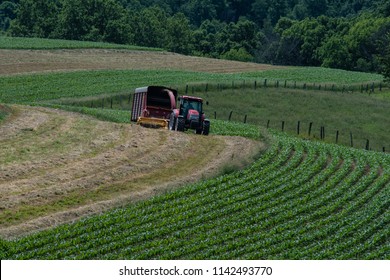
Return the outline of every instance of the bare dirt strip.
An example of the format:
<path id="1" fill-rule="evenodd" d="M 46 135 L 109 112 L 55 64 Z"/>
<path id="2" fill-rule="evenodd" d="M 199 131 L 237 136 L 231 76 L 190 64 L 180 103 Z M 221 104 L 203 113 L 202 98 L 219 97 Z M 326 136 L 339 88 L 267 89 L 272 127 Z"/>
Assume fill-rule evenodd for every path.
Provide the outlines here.
<path id="1" fill-rule="evenodd" d="M 187 56 L 168 52 L 155 52 L 124 50 L 102 49 L 50 50 L 8 50 L 0 49 L 0 75 L 12 75 L 25 73 L 61 71 L 92 70 L 103 69 L 107 70 L 128 69 L 140 70 L 145 69 L 169 69 L 216 73 L 231 73 L 255 71 L 283 68 L 282 66 L 277 66 L 253 63 L 249 63 L 200 57 Z"/>
<path id="2" fill-rule="evenodd" d="M 9 239 L 101 212 L 114 207 L 149 197 L 173 188 L 218 174 L 228 165 L 241 165 L 265 147 L 262 143 L 239 137 L 205 136 L 145 128 L 130 124 L 119 124 L 100 121 L 88 116 L 46 108 L 22 106 L 11 106 L 13 113 L 4 122 L 0 123 L 0 236 Z"/>

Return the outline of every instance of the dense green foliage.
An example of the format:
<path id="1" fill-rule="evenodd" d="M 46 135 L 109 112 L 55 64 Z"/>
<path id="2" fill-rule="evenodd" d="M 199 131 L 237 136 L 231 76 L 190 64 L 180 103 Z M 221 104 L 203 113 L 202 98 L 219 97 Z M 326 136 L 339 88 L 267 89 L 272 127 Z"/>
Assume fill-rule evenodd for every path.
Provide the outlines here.
<path id="1" fill-rule="evenodd" d="M 381 61 L 383 65 L 382 73 L 385 78 L 385 81 L 390 82 L 390 44 L 388 45 L 383 45 L 383 47 L 385 50 L 385 55 L 380 59 L 382 59 Z M 387 35 L 388 40 L 390 40 L 390 31 Z"/>
<path id="2" fill-rule="evenodd" d="M 192 54 L 238 60 L 290 65 L 320 66 L 362 71 L 388 71 L 388 64 L 381 58 L 389 56 L 389 51 L 382 47 L 390 44 L 389 37 L 385 35 L 390 31 L 390 3 L 377 0 L 354 0 L 348 1 L 324 0 L 319 1 L 305 0 L 280 0 L 276 1 L 260 0 L 241 1 L 233 0 L 184 1 L 162 0 L 139 1 L 135 0 L 56 0 L 15 0 L 3 2 L 0 6 L 0 27 L 12 36 L 53 38 L 100 41 L 160 48 L 185 54 Z"/>
<path id="3" fill-rule="evenodd" d="M 327 144 L 304 141 L 276 134 L 271 148 L 251 166 L 245 170 L 188 186 L 161 196 L 71 224 L 61 226 L 13 241 L 2 241 L 4 258 L 17 259 L 389 259 L 389 204 L 390 190 L 389 155 L 349 149 Z"/>

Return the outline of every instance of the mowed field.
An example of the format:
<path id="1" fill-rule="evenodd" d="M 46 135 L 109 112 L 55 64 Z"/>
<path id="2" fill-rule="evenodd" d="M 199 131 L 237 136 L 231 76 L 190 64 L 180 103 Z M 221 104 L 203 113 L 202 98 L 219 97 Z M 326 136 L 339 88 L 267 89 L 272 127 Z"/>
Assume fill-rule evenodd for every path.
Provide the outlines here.
<path id="1" fill-rule="evenodd" d="M 146 198 L 168 189 L 199 180 L 208 178 L 223 171 L 224 167 L 234 159 L 237 164 L 241 164 L 261 150 L 263 144 L 241 137 L 222 137 L 218 136 L 202 137 L 180 133 L 171 133 L 165 130 L 154 130 L 128 124 L 118 124 L 100 121 L 79 114 L 37 107 L 12 106 L 13 112 L 1 126 L 0 146 L 0 185 L 1 193 L 0 234 L 4 237 L 12 238 L 32 231 L 67 222 L 133 201 Z M 240 150 L 244 145 L 245 151 Z"/>
<path id="2" fill-rule="evenodd" d="M 2 158 L 0 184 L 4 190 L 1 197 L 2 235 L 1 245 L 4 258 L 17 259 L 389 259 L 390 241 L 390 195 L 390 159 L 388 154 L 353 149 L 330 144 L 309 141 L 266 130 L 258 126 L 212 120 L 212 137 L 201 137 L 191 134 L 180 134 L 141 128 L 133 125 L 99 121 L 91 117 L 54 109 L 7 104 L 11 111 L 1 125 Z M 95 59 L 87 58 L 92 64 L 104 53 L 133 53 L 137 51 L 97 50 L 48 50 L 27 51 L 1 50 L 17 55 L 36 52 L 31 61 L 44 53 L 43 63 L 33 62 L 33 67 L 21 66 L 23 77 L 11 78 L 18 73 L 7 73 L 3 79 L 9 92 L 1 92 L 3 100 L 12 103 L 11 89 L 15 96 L 15 103 L 48 102 L 50 98 L 41 87 L 36 91 L 33 86 L 47 77 L 52 82 L 57 77 L 73 78 L 77 75 L 28 75 L 32 72 L 84 70 L 94 66 L 66 66 L 72 57 L 54 58 L 53 67 L 39 66 L 58 53 L 96 53 Z M 220 73 L 246 72 L 270 70 L 271 66 L 202 59 L 216 68 L 201 64 L 196 70 L 198 58 L 182 57 L 188 61 L 171 68 L 151 63 L 149 69 L 170 70 L 167 76 L 192 70 L 213 72 L 211 77 L 216 80 L 229 77 L 214 75 Z M 131 74 L 136 78 L 135 72 L 102 72 L 96 72 L 100 78 Z M 17 81 L 32 82 L 26 96 L 18 92 Z M 95 110 L 103 116 L 113 112 L 125 118 L 128 112 L 121 110 Z M 126 67 L 143 74 L 153 73 L 130 63 Z M 178 55 L 162 53 L 156 56 L 171 56 L 170 66 L 174 64 Z M 83 79 L 88 86 L 94 73 L 88 72 Z M 241 171 L 234 171 L 254 160 L 254 155 L 257 160 Z M 27 234 L 49 226 L 53 228 L 34 234 Z M 93 95 L 91 86 L 91 93 L 78 93 L 75 97 Z M 110 67 L 108 61 L 104 69 L 115 70 L 115 63 Z M 105 211 L 100 215 L 80 219 L 78 218 Z M 72 93 L 65 90 L 66 98 L 72 98 Z M 52 96 L 58 99 L 61 94 L 59 90 Z M 9 62 L 10 69 L 20 62 Z M 205 76 L 190 74 L 200 80 Z M 215 179 L 205 179 L 223 173 Z M 145 77 L 138 81 L 144 83 Z"/>
<path id="3" fill-rule="evenodd" d="M 234 73 L 275 69 L 281 69 L 285 67 L 224 60 L 195 57 L 160 51 L 115 50 L 111 49 L 78 49 L 74 50 L 70 49 L 52 50 L 18 50 L 0 49 L 0 75 L 8 75 L 26 73 L 34 73 L 48 71 L 97 70 L 112 70 L 129 69 L 133 70 L 152 69 L 180 70 L 185 71 L 194 71 L 214 73 Z"/>
<path id="4" fill-rule="evenodd" d="M 55 225 L 67 222 L 133 201 L 146 198 L 168 189 L 214 176 L 222 172 L 226 166 L 241 165 L 252 160 L 252 156 L 264 148 L 264 144 L 241 137 L 199 137 L 193 135 L 146 129 L 133 125 L 104 122 L 78 114 L 67 113 L 63 111 L 32 107 L 11 106 L 11 113 L 1 126 L 1 161 L 0 177 L 1 199 L 1 224 L 0 233 L 3 237 L 12 238 Z M 159 69 L 194 70 L 216 72 L 260 70 L 270 66 L 190 57 L 171 53 L 148 51 L 84 49 L 70 50 L 0 50 L 1 75 L 34 74 L 45 72 L 115 69 Z M 18 86 L 23 87 L 23 81 Z M 240 150 L 244 145 L 245 151 Z"/>

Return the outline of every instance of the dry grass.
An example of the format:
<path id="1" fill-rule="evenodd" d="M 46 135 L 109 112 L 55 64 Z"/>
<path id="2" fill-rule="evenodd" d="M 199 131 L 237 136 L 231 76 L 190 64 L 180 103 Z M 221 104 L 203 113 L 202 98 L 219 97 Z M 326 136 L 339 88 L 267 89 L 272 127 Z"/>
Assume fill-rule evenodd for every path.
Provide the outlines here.
<path id="1" fill-rule="evenodd" d="M 233 157 L 238 163 L 254 154 L 261 148 L 261 143 L 237 137 L 202 136 L 143 128 L 137 125 L 121 124 L 100 121 L 83 115 L 45 108 L 17 106 L 13 108 L 16 113 L 0 125 L 0 233 L 4 238 L 65 222 L 130 202 L 145 198 L 171 188 L 176 187 L 218 174 Z M 240 147 L 247 147 L 243 152 Z"/>
<path id="2" fill-rule="evenodd" d="M 284 67 L 261 64 L 206 58 L 181 55 L 168 52 L 153 52 L 143 51 L 121 50 L 86 49 L 66 50 L 8 50 L 0 49 L 0 75 L 9 75 L 25 73 L 52 71 L 96 70 L 101 69 L 111 70 L 116 69 L 170 69 L 188 71 L 193 71 L 215 73 L 232 73 L 258 71 L 283 68 Z"/>

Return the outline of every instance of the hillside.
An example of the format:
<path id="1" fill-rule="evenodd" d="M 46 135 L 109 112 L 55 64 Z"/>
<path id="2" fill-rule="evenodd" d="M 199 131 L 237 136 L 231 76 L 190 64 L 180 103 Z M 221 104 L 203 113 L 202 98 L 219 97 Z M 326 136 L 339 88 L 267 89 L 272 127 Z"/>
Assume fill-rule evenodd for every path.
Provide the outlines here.
<path id="1" fill-rule="evenodd" d="M 117 206 L 149 197 L 168 189 L 209 177 L 222 172 L 226 166 L 239 166 L 247 162 L 262 149 L 262 144 L 239 137 L 223 138 L 215 136 L 205 137 L 144 128 L 133 125 L 117 124 L 99 121 L 82 115 L 37 107 L 33 108 L 17 106 L 13 107 L 14 113 L 7 121 L 0 126 L 0 166 L 1 212 L 0 234 L 4 237 L 14 237 L 39 229 L 68 222 L 86 215 L 90 215 Z M 247 147 L 243 153 L 240 149 L 241 145 Z"/>
<path id="2" fill-rule="evenodd" d="M 373 136 L 383 134 L 388 123 L 387 92 L 360 92 L 360 82 L 373 83 L 381 80 L 379 75 L 315 68 L 285 68 L 252 72 L 253 64 L 231 64 L 227 61 L 194 58 L 160 52 L 157 57 L 165 56 L 175 69 L 164 68 L 157 59 L 147 61 L 154 54 L 142 50 L 4 50 L 0 64 L 16 71 L 1 76 L 0 100 L 12 109 L 12 114 L 0 124 L 0 169 L 1 209 L 0 242 L 2 259 L 389 259 L 389 217 L 390 161 L 389 154 L 350 148 L 318 141 L 308 141 L 305 135 L 297 138 L 255 125 L 212 119 L 212 135 L 208 137 L 142 128 L 129 124 L 128 99 L 133 88 L 151 83 L 178 86 L 183 93 L 187 83 L 191 82 L 189 90 L 201 93 L 211 102 L 209 109 L 217 99 L 235 104 L 240 113 L 267 106 L 272 109 L 275 95 L 286 101 L 278 109 L 287 119 L 290 115 L 292 99 L 303 106 L 321 102 L 325 112 L 336 104 L 332 99 L 344 104 L 343 113 L 362 114 L 350 100 L 362 100 L 374 108 L 384 108 L 376 111 L 378 123 L 369 127 Z M 351 90 L 346 92 L 319 91 L 317 81 L 324 87 L 332 83 Z M 153 69 L 137 69 L 139 62 L 130 57 L 133 53 L 146 54 L 142 61 Z M 54 107 L 86 113 L 116 122 L 101 121 L 89 116 L 59 110 Z M 296 80 L 299 88 L 277 88 L 277 80 L 286 81 L 293 87 Z M 113 110 L 104 106 L 105 97 L 119 101 Z M 259 155 L 264 144 L 247 138 L 265 140 L 268 149 Z M 127 69 L 115 68 L 122 60 Z M 308 80 L 316 86 L 303 88 Z M 339 127 L 341 115 L 333 121 Z M 73 54 L 82 62 L 82 66 L 73 58 Z M 230 105 L 222 105 L 224 110 L 231 109 Z M 233 73 L 237 67 L 241 73 Z"/>
<path id="3" fill-rule="evenodd" d="M 214 59 L 182 55 L 168 52 L 119 50 L 111 49 L 78 49 L 72 50 L 68 49 L 46 50 L 18 50 L 0 49 L 0 62 L 2 66 L 0 69 L 0 75 L 8 75 L 26 73 L 32 73 L 52 71 L 96 70 L 132 69 L 134 70 L 149 69 L 159 69 L 193 71 L 215 73 L 232 73 L 258 71 L 283 68 L 283 67 L 261 64 Z"/>
<path id="4" fill-rule="evenodd" d="M 390 136 L 385 129 L 389 120 L 384 116 L 389 109 L 388 96 L 388 90 L 383 82 L 383 76 L 377 74 L 313 67 L 288 67 L 188 56 L 155 50 L 151 51 L 131 49 L 110 49 L 82 48 L 87 42 L 79 42 L 35 39 L 34 41 L 18 39 L 19 44 L 25 43 L 25 47 L 34 45 L 49 49 L 20 50 L 16 49 L 0 49 L 0 84 L 0 102 L 48 105 L 66 105 L 68 109 L 80 111 L 84 107 L 101 107 L 113 105 L 117 109 L 129 109 L 129 103 L 134 88 L 151 84 L 170 86 L 179 89 L 180 93 L 188 92 L 204 98 L 208 104 L 204 109 L 208 117 L 226 120 L 231 112 L 233 121 L 243 121 L 246 115 L 249 123 L 265 126 L 269 120 L 271 128 L 279 128 L 284 120 L 286 125 L 286 131 L 295 132 L 297 123 L 301 121 L 302 129 L 307 135 L 309 124 L 313 122 L 314 139 L 323 125 L 327 130 L 327 141 L 334 143 L 337 130 L 340 135 L 339 143 L 350 146 L 350 136 L 352 132 L 355 147 L 364 148 L 368 139 L 373 150 L 380 151 L 389 147 Z M 71 49 L 64 49 L 67 45 L 72 45 Z M 128 118 L 121 118 L 126 122 Z M 82 49 L 73 49 L 78 46 Z"/>
<path id="5" fill-rule="evenodd" d="M 19 259 L 249 259 L 389 259 L 389 221 L 390 159 L 387 155 L 342 148 L 338 146 L 299 140 L 289 137 L 275 135 L 272 147 L 258 160 L 246 170 L 188 186 L 128 207 L 116 210 L 69 225 L 65 225 L 11 242 L 4 242 L 8 258 Z"/>
<path id="6" fill-rule="evenodd" d="M 9 36 L 51 38 L 85 41 L 104 42 L 158 48 L 182 54 L 274 64 L 302 66 L 318 66 L 380 73 L 387 64 L 381 60 L 388 55 L 390 20 L 390 5 L 388 1 L 372 0 L 351 0 L 347 1 L 319 0 L 279 0 L 275 1 L 255 0 L 194 0 L 190 1 L 160 0 L 139 1 L 129 0 L 60 0 L 56 1 L 42 0 L 38 2 L 27 0 L 10 0 L 0 4 L 0 32 Z"/>

